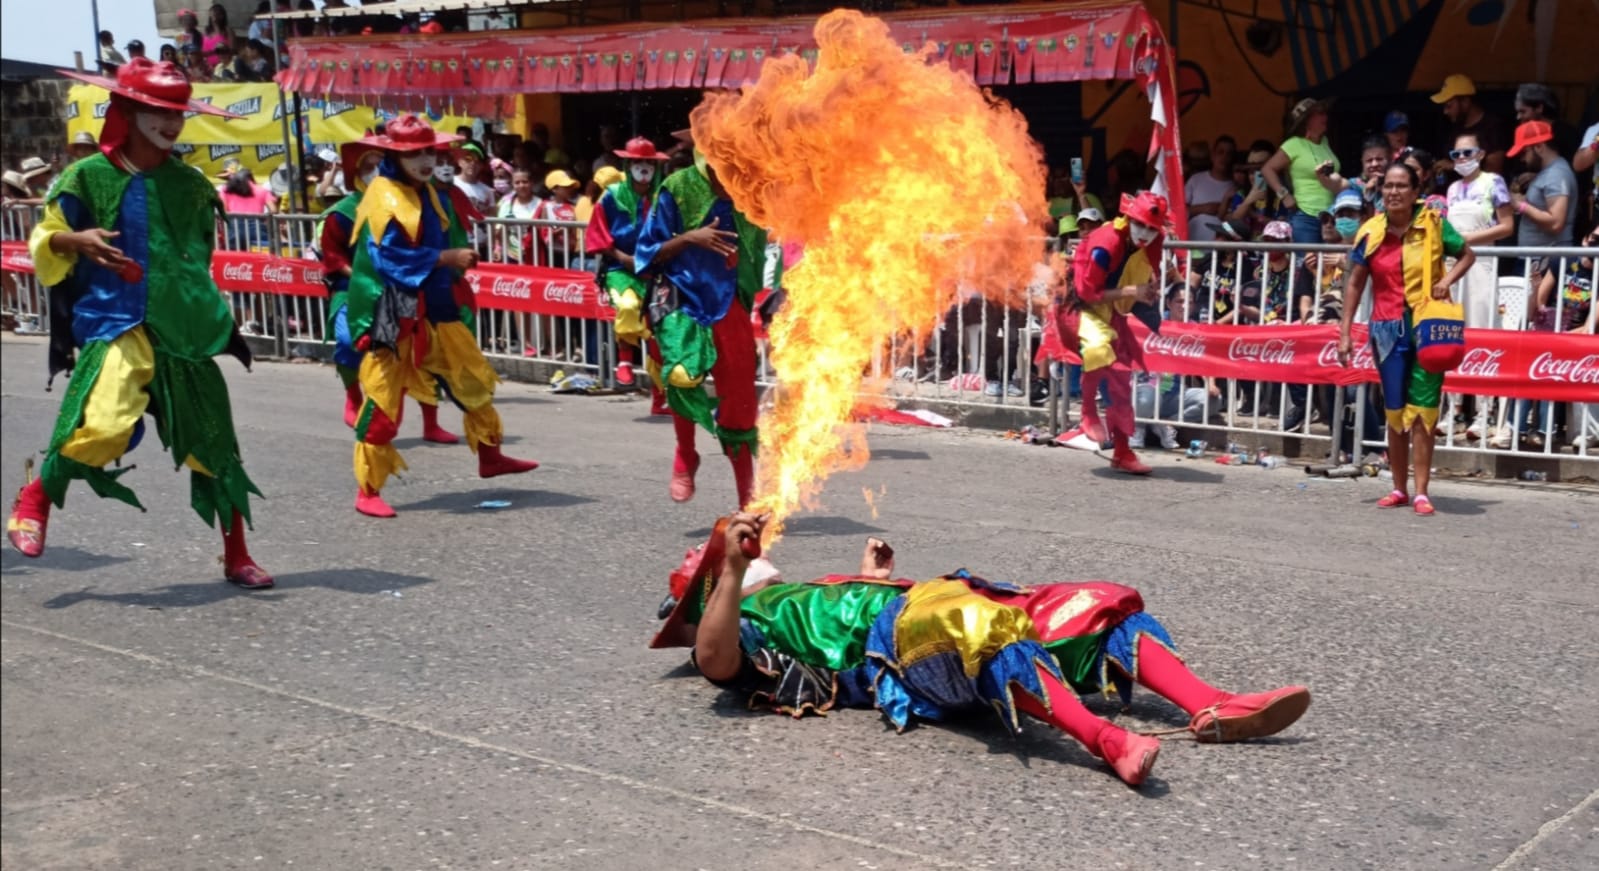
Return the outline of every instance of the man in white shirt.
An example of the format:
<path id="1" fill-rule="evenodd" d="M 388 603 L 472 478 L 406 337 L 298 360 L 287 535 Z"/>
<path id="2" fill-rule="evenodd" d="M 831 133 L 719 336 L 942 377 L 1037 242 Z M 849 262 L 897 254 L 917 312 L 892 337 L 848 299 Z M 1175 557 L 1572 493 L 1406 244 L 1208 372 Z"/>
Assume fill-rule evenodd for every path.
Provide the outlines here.
<path id="1" fill-rule="evenodd" d="M 1224 135 L 1216 139 L 1211 152 L 1211 165 L 1208 171 L 1195 174 L 1186 181 L 1185 199 L 1189 213 L 1189 236 L 1191 240 L 1208 241 L 1215 239 L 1226 208 L 1236 190 L 1233 174 L 1233 167 L 1236 156 L 1236 144 L 1232 137 Z"/>
<path id="2" fill-rule="evenodd" d="M 481 146 L 474 142 L 465 142 L 460 145 L 455 152 L 457 171 L 454 180 L 455 186 L 461 190 L 481 214 L 488 215 L 495 214 L 496 199 L 492 188 L 479 179 L 485 158 Z"/>

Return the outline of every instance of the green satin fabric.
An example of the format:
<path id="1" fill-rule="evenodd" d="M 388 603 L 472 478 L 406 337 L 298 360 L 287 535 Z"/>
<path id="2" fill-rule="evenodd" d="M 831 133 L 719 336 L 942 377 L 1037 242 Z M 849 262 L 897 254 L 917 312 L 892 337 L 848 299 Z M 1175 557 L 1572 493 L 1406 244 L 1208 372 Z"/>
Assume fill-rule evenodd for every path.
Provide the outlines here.
<path id="1" fill-rule="evenodd" d="M 1100 674 L 1101 646 L 1106 633 L 1100 632 L 1087 635 L 1064 638 L 1045 645 L 1060 667 L 1068 683 L 1080 694 L 1088 694 L 1100 690 Z"/>
<path id="2" fill-rule="evenodd" d="M 782 584 L 760 590 L 743 600 L 740 614 L 764 633 L 767 646 L 788 654 L 808 665 L 841 670 L 860 665 L 865 662 L 865 642 L 871 625 L 885 606 L 904 592 L 900 587 L 866 582 L 823 584 Z"/>

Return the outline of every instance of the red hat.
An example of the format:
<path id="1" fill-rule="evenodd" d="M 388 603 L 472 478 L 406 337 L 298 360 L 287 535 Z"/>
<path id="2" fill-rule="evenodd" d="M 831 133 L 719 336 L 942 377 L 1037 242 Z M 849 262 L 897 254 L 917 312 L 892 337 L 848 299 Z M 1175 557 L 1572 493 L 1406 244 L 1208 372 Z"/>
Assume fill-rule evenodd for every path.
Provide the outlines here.
<path id="1" fill-rule="evenodd" d="M 1520 152 L 1533 145 L 1551 141 L 1555 138 L 1551 125 L 1545 121 L 1534 120 L 1526 122 L 1518 126 L 1515 132 L 1514 143 L 1507 153 L 1508 157 L 1517 157 Z"/>
<path id="2" fill-rule="evenodd" d="M 649 646 L 653 649 L 660 648 L 690 646 L 692 642 L 687 629 L 690 624 L 687 614 L 690 602 L 700 607 L 719 575 L 725 555 L 725 537 L 728 519 L 724 517 L 717 520 L 707 542 L 687 552 L 683 561 L 670 577 L 670 592 L 676 602 Z"/>
<path id="3" fill-rule="evenodd" d="M 65 76 L 104 88 L 113 94 L 138 103 L 164 109 L 196 112 L 230 118 L 241 117 L 205 102 L 191 100 L 192 86 L 185 74 L 173 62 L 155 62 L 137 56 L 119 67 L 115 80 L 101 76 L 69 70 L 58 70 Z"/>
<path id="4" fill-rule="evenodd" d="M 1121 199 L 1120 208 L 1123 216 L 1158 230 L 1163 230 L 1166 223 L 1168 205 L 1166 198 L 1149 191 L 1140 191 L 1134 198 L 1124 194 Z"/>
<path id="5" fill-rule="evenodd" d="M 364 190 L 364 184 L 360 179 L 360 163 L 366 155 L 374 153 L 382 153 L 380 149 L 364 140 L 352 141 L 339 146 L 339 156 L 341 165 L 345 174 L 346 184 L 353 190 Z"/>
<path id="6" fill-rule="evenodd" d="M 451 144 L 464 138 L 459 135 L 438 133 L 425 121 L 415 114 L 406 114 L 387 122 L 384 135 L 370 135 L 358 141 L 367 145 L 393 152 L 406 152 L 433 149 Z"/>
<path id="7" fill-rule="evenodd" d="M 613 151 L 616 156 L 631 160 L 648 160 L 665 161 L 669 159 L 668 155 L 658 151 L 652 141 L 644 137 L 634 137 L 627 142 L 625 148 Z"/>

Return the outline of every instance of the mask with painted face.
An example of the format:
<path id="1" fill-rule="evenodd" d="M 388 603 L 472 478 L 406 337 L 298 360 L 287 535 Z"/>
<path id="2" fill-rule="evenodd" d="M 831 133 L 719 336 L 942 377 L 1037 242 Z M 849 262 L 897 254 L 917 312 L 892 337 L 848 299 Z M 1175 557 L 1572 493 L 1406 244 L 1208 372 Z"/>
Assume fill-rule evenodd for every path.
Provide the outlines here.
<path id="1" fill-rule="evenodd" d="M 1336 231 L 1342 239 L 1352 239 L 1358 230 L 1361 222 L 1358 218 L 1342 217 L 1335 218 L 1335 227 Z"/>
<path id="2" fill-rule="evenodd" d="M 172 150 L 183 127 L 183 116 L 177 113 L 138 112 L 134 114 L 134 127 L 155 146 L 163 150 Z"/>
<path id="3" fill-rule="evenodd" d="M 1131 238 L 1135 246 L 1142 248 L 1152 243 L 1159 234 L 1158 230 L 1134 221 L 1129 226 Z"/>
<path id="4" fill-rule="evenodd" d="M 656 168 L 652 163 L 636 162 L 630 166 L 630 173 L 633 180 L 641 184 L 648 184 L 652 182 L 655 176 Z"/>

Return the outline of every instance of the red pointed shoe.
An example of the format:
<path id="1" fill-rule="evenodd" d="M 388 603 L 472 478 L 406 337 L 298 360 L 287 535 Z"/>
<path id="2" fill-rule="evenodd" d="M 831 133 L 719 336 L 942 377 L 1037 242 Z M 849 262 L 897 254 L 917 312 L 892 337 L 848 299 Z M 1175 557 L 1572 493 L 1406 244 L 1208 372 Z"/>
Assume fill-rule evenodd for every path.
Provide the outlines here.
<path id="1" fill-rule="evenodd" d="M 500 446 L 484 443 L 479 445 L 478 453 L 480 478 L 490 478 L 502 475 L 523 473 L 539 468 L 539 463 L 527 460 L 520 460 L 505 456 L 502 452 Z"/>
<path id="2" fill-rule="evenodd" d="M 34 479 L 19 490 L 6 524 L 8 539 L 14 548 L 25 557 L 38 558 L 44 551 L 50 504 L 38 479 Z M 32 476 L 30 463 L 28 474 Z"/>
<path id="3" fill-rule="evenodd" d="M 1126 436 L 1115 435 L 1115 444 L 1111 461 L 1112 468 L 1125 473 L 1135 475 L 1149 475 L 1152 471 L 1151 467 L 1141 461 L 1130 446 Z"/>
<path id="4" fill-rule="evenodd" d="M 458 436 L 441 427 L 438 422 L 438 406 L 419 403 L 423 422 L 423 440 L 431 443 L 444 444 L 457 444 L 460 440 Z"/>
<path id="5" fill-rule="evenodd" d="M 1100 740 L 1100 755 L 1113 769 L 1119 778 L 1131 786 L 1139 786 L 1146 780 L 1156 761 L 1160 750 L 1160 742 L 1154 737 L 1136 734 L 1118 729 L 1114 731 L 1106 730 Z"/>
<path id="6" fill-rule="evenodd" d="M 258 566 L 252 559 L 246 558 L 238 565 L 226 571 L 225 576 L 227 581 L 243 589 L 250 590 L 260 590 L 272 588 L 275 584 L 274 578 Z"/>
<path id="7" fill-rule="evenodd" d="M 376 518 L 392 518 L 397 516 L 396 511 L 385 502 L 378 491 L 370 491 L 361 487 L 355 500 L 355 508 L 359 513 Z"/>
<path id="8" fill-rule="evenodd" d="M 1233 696 L 1204 709 L 1193 716 L 1189 728 L 1201 743 L 1226 743 L 1276 734 L 1296 722 L 1308 709 L 1312 698 L 1307 687 L 1290 686 L 1267 692 Z"/>

